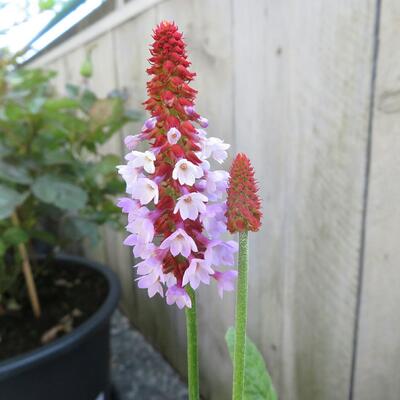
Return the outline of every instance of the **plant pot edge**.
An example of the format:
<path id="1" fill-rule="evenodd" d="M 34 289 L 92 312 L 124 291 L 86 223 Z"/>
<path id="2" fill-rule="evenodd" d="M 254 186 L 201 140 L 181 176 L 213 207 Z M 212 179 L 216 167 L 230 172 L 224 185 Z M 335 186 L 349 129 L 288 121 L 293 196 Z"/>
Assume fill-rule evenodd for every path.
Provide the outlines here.
<path id="1" fill-rule="evenodd" d="M 52 342 L 25 353 L 0 361 L 0 381 L 1 381 L 30 368 L 41 364 L 70 351 L 76 347 L 90 335 L 102 326 L 108 322 L 112 314 L 117 307 L 120 298 L 121 290 L 121 285 L 115 273 L 109 268 L 98 262 L 83 257 L 65 254 L 57 254 L 54 260 L 69 264 L 78 264 L 96 270 L 106 278 L 109 289 L 107 296 L 99 308 L 85 321 L 71 332 L 57 339 Z"/>

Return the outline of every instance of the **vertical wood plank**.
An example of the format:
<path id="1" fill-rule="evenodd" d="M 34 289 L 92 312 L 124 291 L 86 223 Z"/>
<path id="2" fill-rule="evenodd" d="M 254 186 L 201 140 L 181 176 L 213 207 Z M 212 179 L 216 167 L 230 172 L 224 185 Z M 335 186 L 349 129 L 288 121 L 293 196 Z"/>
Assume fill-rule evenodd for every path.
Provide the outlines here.
<path id="1" fill-rule="evenodd" d="M 373 1 L 300 2 L 289 0 L 279 2 L 259 0 L 246 3 L 234 0 L 235 129 L 238 149 L 247 153 L 253 161 L 260 183 L 265 215 L 263 230 L 251 239 L 250 314 L 249 332 L 261 346 L 282 399 L 311 400 L 342 400 L 347 398 L 350 384 L 354 320 L 355 314 L 367 136 L 373 26 L 375 9 Z"/>
<path id="2" fill-rule="evenodd" d="M 46 69 L 51 70 L 56 72 L 57 74 L 53 81 L 54 88 L 57 94 L 62 95 L 66 94 L 65 93 L 65 83 L 66 85 L 65 76 L 65 71 L 63 59 L 59 59 L 45 66 Z"/>
<path id="3" fill-rule="evenodd" d="M 391 0 L 382 2 L 379 35 L 374 38 L 379 42 L 379 47 L 371 140 L 370 176 L 366 218 L 364 270 L 361 294 L 361 302 L 355 377 L 354 400 L 373 400 L 377 399 L 398 400 L 400 395 L 400 383 L 398 369 L 400 362 L 400 315 L 399 311 L 400 297 L 399 242 L 400 216 L 399 206 L 400 202 L 400 188 L 398 183 L 400 174 L 400 144 L 399 127 L 400 95 L 399 64 L 400 50 L 398 44 L 400 32 L 400 3 Z"/>

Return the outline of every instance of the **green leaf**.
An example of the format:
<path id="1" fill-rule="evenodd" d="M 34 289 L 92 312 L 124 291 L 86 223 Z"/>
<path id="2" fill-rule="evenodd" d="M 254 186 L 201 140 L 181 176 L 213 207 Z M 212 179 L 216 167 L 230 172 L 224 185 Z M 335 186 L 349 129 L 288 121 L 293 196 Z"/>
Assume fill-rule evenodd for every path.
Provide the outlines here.
<path id="1" fill-rule="evenodd" d="M 23 203 L 29 193 L 20 193 L 4 185 L 0 185 L 0 219 L 4 219 L 9 217 L 14 211 L 16 207 Z"/>
<path id="2" fill-rule="evenodd" d="M 23 119 L 27 117 L 27 111 L 22 108 L 19 104 L 9 102 L 5 107 L 5 114 L 8 119 L 13 122 L 14 121 L 18 121 Z"/>
<path id="3" fill-rule="evenodd" d="M 63 234 L 67 236 L 69 240 L 72 238 L 77 241 L 84 239 L 89 239 L 91 245 L 94 246 L 98 243 L 99 239 L 98 227 L 96 223 L 93 222 L 86 219 L 81 219 L 76 218 L 72 219 L 68 219 L 64 227 Z"/>
<path id="4" fill-rule="evenodd" d="M 57 111 L 65 109 L 73 109 L 78 108 L 79 104 L 77 100 L 69 98 L 61 98 L 57 99 L 48 99 L 44 105 L 44 108 L 49 111 Z"/>
<path id="5" fill-rule="evenodd" d="M 47 231 L 43 231 L 38 229 L 34 229 L 30 231 L 29 230 L 29 235 L 33 238 L 42 241 L 51 245 L 55 245 L 57 242 L 57 238 L 51 233 Z"/>
<path id="6" fill-rule="evenodd" d="M 38 114 L 45 103 L 46 99 L 43 97 L 34 97 L 28 104 L 28 108 L 30 113 L 33 114 Z"/>
<path id="7" fill-rule="evenodd" d="M 88 54 L 83 62 L 81 66 L 80 71 L 81 76 L 85 78 L 89 78 L 92 76 L 93 72 L 93 67 L 91 59 L 90 54 Z"/>
<path id="8" fill-rule="evenodd" d="M 246 354 L 245 373 L 244 400 L 277 400 L 278 397 L 272 383 L 271 378 L 267 371 L 264 360 L 254 343 L 247 337 L 246 340 Z M 235 328 L 230 327 L 227 332 L 225 338 L 232 361 L 233 361 L 234 357 Z"/>
<path id="9" fill-rule="evenodd" d="M 3 232 L 2 238 L 7 245 L 18 245 L 18 244 L 27 242 L 29 240 L 29 236 L 26 231 L 21 228 L 17 227 L 10 227 Z"/>
<path id="10" fill-rule="evenodd" d="M 59 149 L 58 149 L 54 151 L 49 151 L 44 154 L 44 156 L 43 160 L 45 165 L 67 165 L 72 164 L 74 163 L 74 159 L 72 155 L 71 154 Z"/>
<path id="11" fill-rule="evenodd" d="M 39 9 L 42 11 L 48 10 L 53 8 L 56 3 L 55 0 L 39 0 Z"/>
<path id="12" fill-rule="evenodd" d="M 87 89 L 85 89 L 81 97 L 81 107 L 87 112 L 88 112 L 97 100 L 97 97 L 94 92 L 91 91 Z"/>
<path id="13" fill-rule="evenodd" d="M 96 164 L 94 166 L 95 169 L 98 174 L 106 174 L 115 173 L 116 171 L 116 166 L 120 164 L 121 160 L 121 157 L 117 155 L 112 154 L 108 154 L 108 155 L 103 156 L 100 161 Z"/>
<path id="14" fill-rule="evenodd" d="M 22 184 L 30 184 L 32 180 L 28 172 L 24 167 L 20 166 L 12 165 L 3 161 L 0 161 L 0 178 L 7 181 Z"/>
<path id="15" fill-rule="evenodd" d="M 35 196 L 40 200 L 46 203 L 52 204 L 60 209 L 71 210 L 78 210 L 84 208 L 88 199 L 87 193 L 79 187 L 54 175 L 43 175 L 36 180 L 32 186 L 32 190 Z"/>
<path id="16" fill-rule="evenodd" d="M 72 84 L 66 84 L 65 86 L 67 93 L 70 97 L 77 97 L 79 94 L 80 90 L 79 86 Z"/>
<path id="17" fill-rule="evenodd" d="M 112 194 L 120 194 L 124 192 L 125 190 L 125 184 L 118 176 L 114 176 L 110 179 L 108 179 L 104 188 L 107 193 Z"/>
<path id="18" fill-rule="evenodd" d="M 1 142 L 0 145 L 0 158 L 1 158 L 10 154 L 11 153 L 11 149 L 10 149 L 2 144 Z"/>
<path id="19" fill-rule="evenodd" d="M 0 258 L 3 257 L 7 249 L 7 247 L 3 240 L 0 240 Z"/>

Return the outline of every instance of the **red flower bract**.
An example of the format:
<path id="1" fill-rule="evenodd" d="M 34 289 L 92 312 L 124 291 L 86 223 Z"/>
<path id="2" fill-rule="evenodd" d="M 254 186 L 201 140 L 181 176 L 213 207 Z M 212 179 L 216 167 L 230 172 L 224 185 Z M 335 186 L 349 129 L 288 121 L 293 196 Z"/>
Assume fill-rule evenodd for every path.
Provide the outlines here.
<path id="1" fill-rule="evenodd" d="M 192 233 L 192 237 L 196 242 L 199 249 L 204 248 L 197 238 L 204 228 L 199 220 L 193 222 L 189 220 L 183 221 L 178 213 L 174 215 L 173 211 L 176 200 L 182 194 L 181 187 L 176 180 L 172 179 L 172 170 L 177 161 L 183 157 L 197 165 L 202 162 L 192 153 L 200 149 L 198 137 L 194 134 L 195 129 L 191 122 L 198 118 L 198 114 L 188 114 L 183 107 L 193 107 L 197 91 L 188 86 L 196 74 L 188 70 L 190 63 L 187 59 L 185 45 L 182 36 L 175 24 L 164 20 L 155 28 L 153 36 L 154 41 L 150 51 L 152 56 L 149 60 L 151 67 L 147 69 L 147 73 L 154 76 L 147 84 L 148 99 L 144 104 L 153 117 L 157 117 L 157 124 L 151 131 L 146 133 L 147 137 L 152 143 L 152 148 L 159 148 L 154 176 L 162 177 L 162 182 L 160 186 L 160 200 L 156 208 L 162 212 L 154 224 L 156 233 L 164 239 L 175 231 L 178 224 L 182 224 L 185 230 Z M 184 272 L 188 265 L 187 260 L 169 256 L 164 261 L 164 272 L 172 272 L 180 282 Z M 178 129 L 183 134 L 178 144 L 170 145 L 167 140 L 167 131 L 173 127 Z M 189 193 L 193 188 L 187 185 L 186 189 Z"/>
<path id="2" fill-rule="evenodd" d="M 215 137 L 208 137 L 206 130 L 195 127 L 207 128 L 209 120 L 195 111 L 196 91 L 188 85 L 195 75 L 188 70 L 189 64 L 182 36 L 174 23 L 163 22 L 154 29 L 154 42 L 151 48 L 150 67 L 148 71 L 151 78 L 147 85 L 148 98 L 144 104 L 151 115 L 144 123 L 139 134 L 127 136 L 124 141 L 130 152 L 126 156 L 127 164 L 116 166 L 126 185 L 126 193 L 131 197 L 121 198 L 118 204 L 128 216 L 127 230 L 130 234 L 123 243 L 132 247 L 133 255 L 144 260 L 136 264 L 139 287 L 148 290 L 149 298 L 159 293 L 162 297 L 166 286 L 166 304 L 176 303 L 179 308 L 191 306 L 190 298 L 184 288 L 189 284 L 195 291 L 200 283 L 209 284 L 212 277 L 217 281 L 220 295 L 225 291 L 233 291 L 234 271 L 217 271 L 220 266 L 234 265 L 234 253 L 238 250 L 237 242 L 221 240 L 220 236 L 226 232 L 225 197 L 229 174 L 223 170 L 213 170 L 208 159 L 221 163 L 227 158 L 227 150 L 230 145 Z M 135 151 L 136 146 L 143 141 L 149 146 L 147 151 Z"/>
<path id="3" fill-rule="evenodd" d="M 194 77 L 195 73 L 189 72 L 188 68 L 190 63 L 187 59 L 185 44 L 182 39 L 182 35 L 175 24 L 167 21 L 163 21 L 155 28 L 153 37 L 154 42 L 150 51 L 152 56 L 149 60 L 152 65 L 147 69 L 147 73 L 154 76 L 147 85 L 149 98 L 145 103 L 147 109 L 153 116 L 157 116 L 160 121 L 165 121 L 167 129 L 178 126 L 180 122 L 188 119 L 183 107 L 186 106 L 193 106 L 197 91 L 191 88 L 188 84 Z"/>
<path id="4" fill-rule="evenodd" d="M 227 225 L 228 229 L 231 233 L 249 231 L 259 231 L 261 224 L 261 220 L 262 214 L 260 210 L 261 204 L 258 194 L 258 188 L 254 176 L 254 170 L 248 157 L 244 154 L 238 154 L 233 162 L 231 167 L 227 201 Z"/>

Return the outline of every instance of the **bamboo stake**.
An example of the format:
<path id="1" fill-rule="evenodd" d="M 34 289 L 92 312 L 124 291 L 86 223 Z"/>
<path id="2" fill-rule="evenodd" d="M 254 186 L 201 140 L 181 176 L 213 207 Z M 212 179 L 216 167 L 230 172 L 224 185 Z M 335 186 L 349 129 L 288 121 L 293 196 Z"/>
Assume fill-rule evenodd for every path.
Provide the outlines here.
<path id="1" fill-rule="evenodd" d="M 41 309 L 39 299 L 37 293 L 36 287 L 33 276 L 28 254 L 26 247 L 24 243 L 20 243 L 18 246 L 18 251 L 22 259 L 22 268 L 28 292 L 28 294 L 33 312 L 36 318 L 40 318 L 41 314 Z M 14 212 L 11 218 L 14 226 L 19 227 L 20 225 L 17 213 Z"/>

